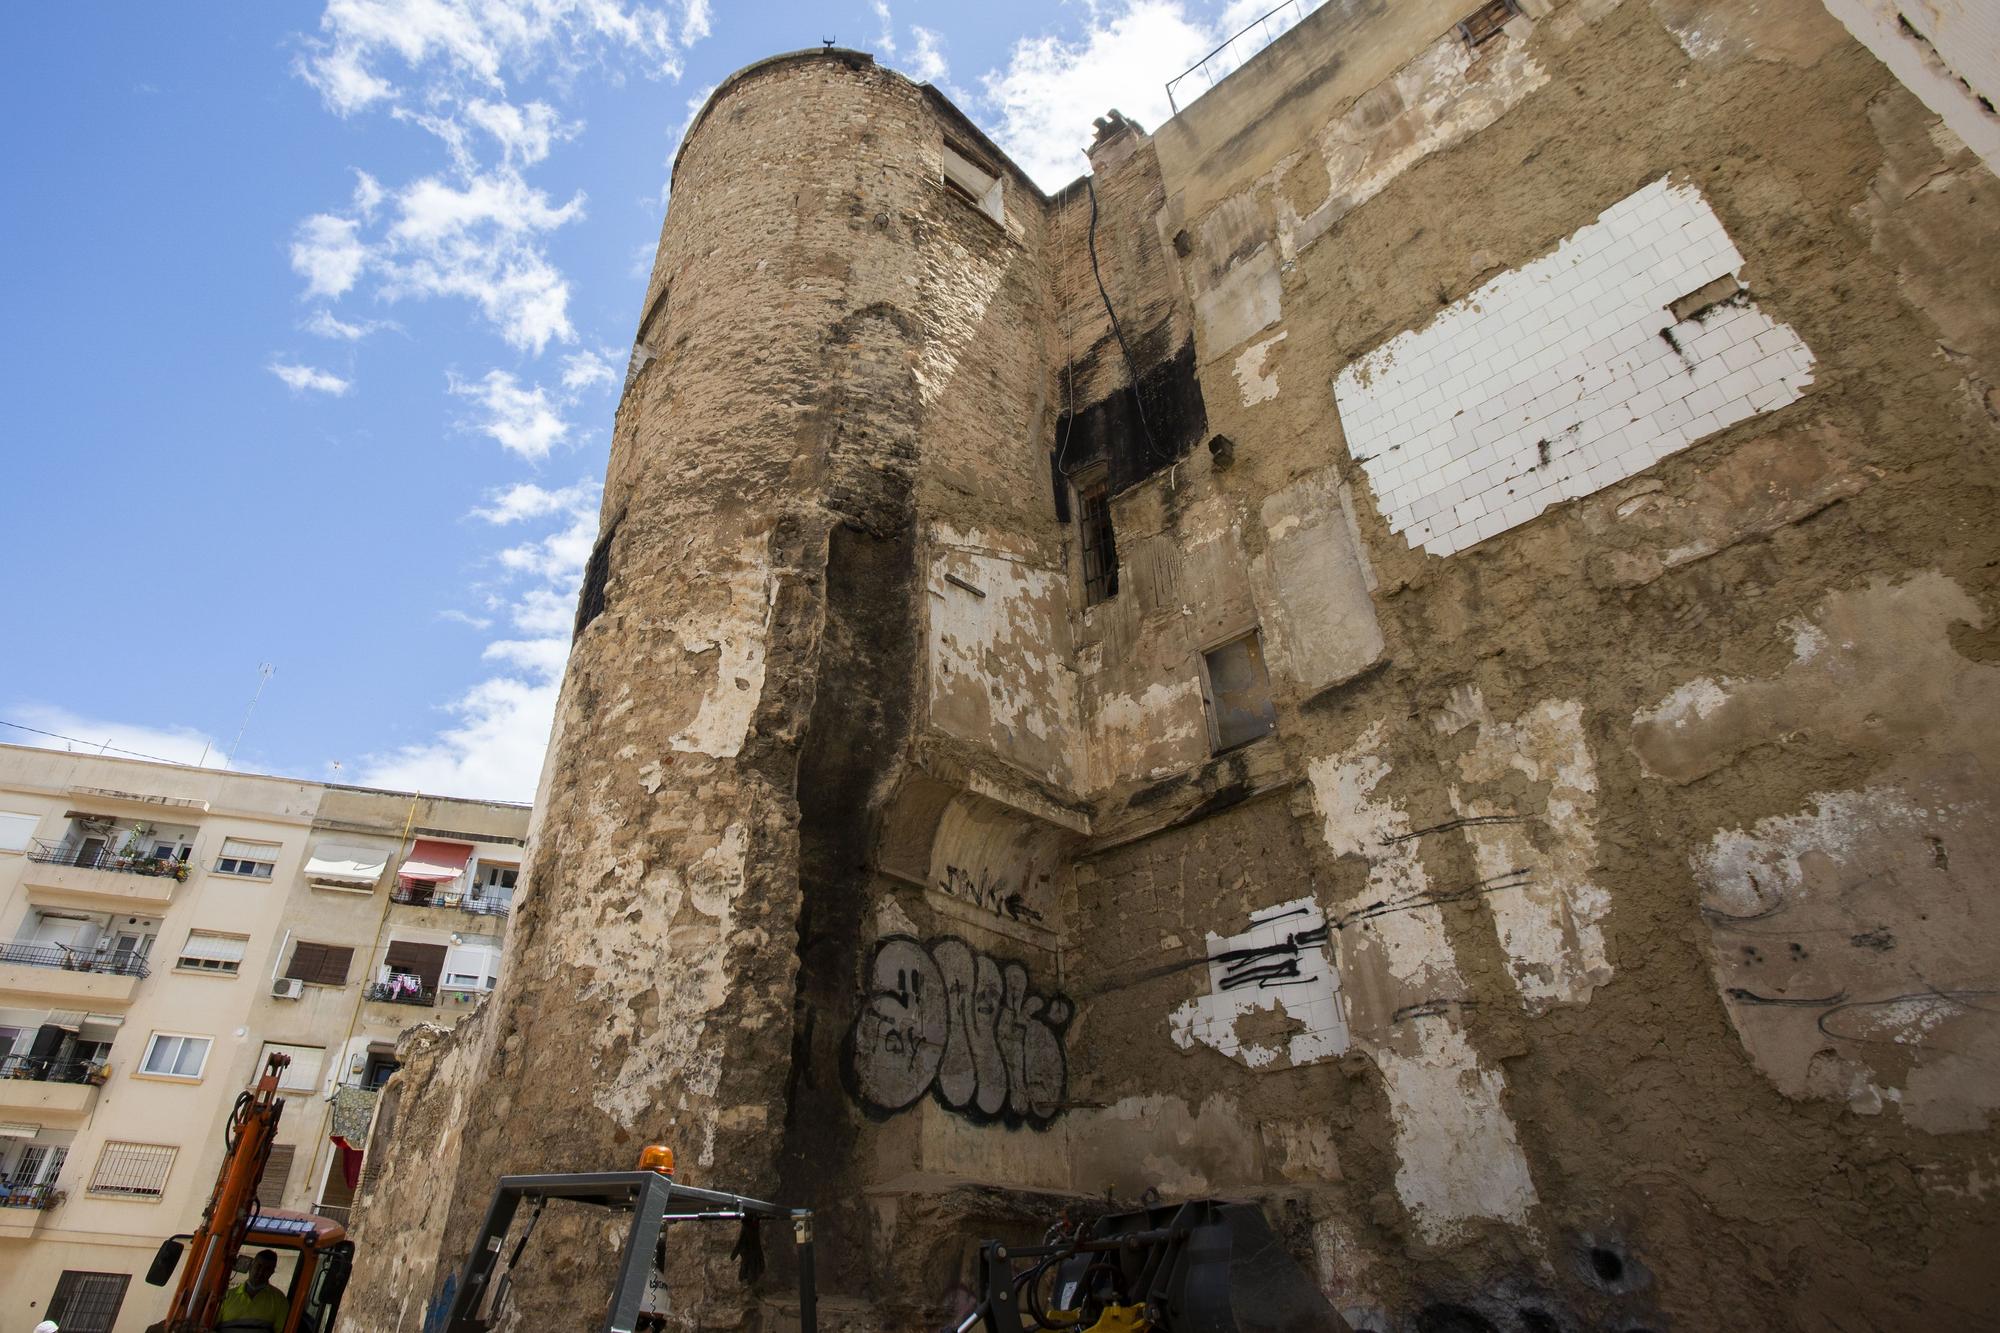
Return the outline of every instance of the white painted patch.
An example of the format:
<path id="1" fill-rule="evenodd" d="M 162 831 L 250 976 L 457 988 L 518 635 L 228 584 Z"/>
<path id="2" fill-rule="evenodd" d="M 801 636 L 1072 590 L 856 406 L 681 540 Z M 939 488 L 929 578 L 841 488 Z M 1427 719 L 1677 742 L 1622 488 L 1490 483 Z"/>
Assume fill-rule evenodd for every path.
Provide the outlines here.
<path id="1" fill-rule="evenodd" d="M 1210 933 L 1207 940 L 1210 992 L 1189 1002 L 1170 1015 L 1171 1038 L 1184 1050 L 1198 1042 L 1256 1069 L 1271 1065 L 1284 1053 L 1293 1067 L 1343 1054 L 1350 1042 L 1339 994 L 1339 978 L 1326 953 L 1327 928 L 1323 912 L 1311 898 L 1302 898 L 1253 913 L 1248 931 L 1228 937 Z M 1238 1020 L 1257 1012 L 1282 1013 L 1302 1026 L 1282 1046 L 1244 1042 L 1236 1031 Z"/>
<path id="2" fill-rule="evenodd" d="M 1372 1006 L 1350 1004 L 1353 1038 L 1381 1068 L 1390 1098 L 1398 1159 L 1397 1190 L 1420 1232 L 1432 1243 L 1450 1238 L 1468 1218 L 1495 1218 L 1522 1225 L 1537 1198 L 1528 1167 L 1503 1103 L 1504 1074 L 1482 1068 L 1449 1003 L 1466 992 L 1446 933 L 1406 813 L 1396 802 L 1372 794 L 1390 772 L 1383 759 L 1388 727 L 1377 721 L 1346 751 L 1309 761 L 1308 775 L 1324 838 L 1336 857 L 1360 857 L 1369 865 L 1366 884 L 1333 912 L 1337 964 L 1350 989 L 1371 998 Z M 1423 1015 L 1404 1012 L 1412 1004 L 1426 1006 Z"/>
<path id="3" fill-rule="evenodd" d="M 1660 726 L 1685 727 L 1692 722 L 1706 719 L 1728 703 L 1731 696 L 1725 688 L 1728 681 L 1719 682 L 1709 677 L 1699 677 L 1678 686 L 1658 703 L 1649 708 L 1637 710 L 1634 714 L 1634 727 Z"/>
<path id="4" fill-rule="evenodd" d="M 698 753 L 721 759 L 738 756 L 761 698 L 768 628 L 776 593 L 768 568 L 764 538 L 744 538 L 734 563 L 723 573 L 711 572 L 708 577 L 721 579 L 729 602 L 718 619 L 684 616 L 673 625 L 684 651 L 692 654 L 717 652 L 716 677 L 703 694 L 696 718 L 668 741 L 675 751 Z"/>
<path id="5" fill-rule="evenodd" d="M 1470 821 L 1462 831 L 1471 844 L 1488 911 L 1526 1009 L 1537 1013 L 1556 1003 L 1583 1003 L 1613 975 L 1600 924 L 1610 907 L 1610 895 L 1591 881 L 1596 857 L 1595 806 L 1598 785 L 1578 701 L 1545 700 L 1513 723 L 1492 720 L 1477 688 L 1468 688 L 1440 720 L 1440 730 L 1451 733 L 1476 725 L 1472 747 L 1458 758 L 1459 775 L 1466 785 L 1449 788 L 1455 814 Z M 1514 775 L 1548 789 L 1541 811 L 1525 810 L 1509 792 Z"/>
<path id="6" fill-rule="evenodd" d="M 1668 306 L 1720 276 L 1738 272 L 1745 262 L 1698 191 L 1661 180 L 1627 197 L 1558 245 L 1554 253 L 1495 279 L 1449 307 L 1425 328 L 1399 336 L 1341 371 L 1335 391 L 1349 451 L 1362 464 L 1390 527 L 1433 555 L 1449 555 L 1526 521 L 1557 503 L 1595 492 L 1728 425 L 1793 402 L 1811 380 L 1812 355 L 1794 332 L 1747 303 L 1715 306 L 1700 319 L 1675 324 Z"/>
<path id="7" fill-rule="evenodd" d="M 1248 347 L 1234 362 L 1234 373 L 1246 408 L 1278 397 L 1279 387 L 1275 370 L 1266 370 L 1271 350 L 1288 336 L 1286 331 Z"/>

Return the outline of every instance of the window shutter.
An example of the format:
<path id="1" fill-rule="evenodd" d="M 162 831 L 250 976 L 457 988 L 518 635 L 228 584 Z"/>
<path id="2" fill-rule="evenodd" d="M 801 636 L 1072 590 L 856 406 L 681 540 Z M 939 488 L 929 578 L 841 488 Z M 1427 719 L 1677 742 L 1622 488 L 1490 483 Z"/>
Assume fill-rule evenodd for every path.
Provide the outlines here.
<path id="1" fill-rule="evenodd" d="M 354 951 L 350 946 L 322 946 L 322 961 L 319 982 L 329 985 L 345 985 Z"/>
<path id="2" fill-rule="evenodd" d="M 281 1207 L 292 1169 L 296 1148 L 290 1144 L 273 1144 L 270 1149 L 258 1193 L 259 1202 L 266 1208 Z"/>
<path id="3" fill-rule="evenodd" d="M 254 861 L 276 861 L 279 850 L 279 844 L 256 842 L 226 837 L 219 855 L 223 858 Z"/>
<path id="4" fill-rule="evenodd" d="M 301 940 L 296 946 L 285 974 L 287 978 L 310 982 L 317 982 L 323 966 L 325 946 Z"/>

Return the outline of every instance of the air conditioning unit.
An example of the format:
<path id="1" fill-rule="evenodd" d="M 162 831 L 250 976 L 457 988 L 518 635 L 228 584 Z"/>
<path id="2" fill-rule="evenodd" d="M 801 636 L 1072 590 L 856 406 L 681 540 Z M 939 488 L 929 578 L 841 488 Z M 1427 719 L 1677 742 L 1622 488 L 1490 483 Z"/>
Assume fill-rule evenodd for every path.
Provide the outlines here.
<path id="1" fill-rule="evenodd" d="M 272 982 L 271 993 L 274 998 L 297 1000 L 302 996 L 304 983 L 297 978 L 277 978 Z"/>

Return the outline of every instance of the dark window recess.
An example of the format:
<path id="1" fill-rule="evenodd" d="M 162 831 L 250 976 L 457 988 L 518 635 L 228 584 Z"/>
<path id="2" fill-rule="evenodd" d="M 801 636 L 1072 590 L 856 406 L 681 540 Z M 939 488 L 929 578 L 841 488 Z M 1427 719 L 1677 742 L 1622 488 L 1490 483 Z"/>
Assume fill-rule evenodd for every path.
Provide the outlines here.
<path id="1" fill-rule="evenodd" d="M 345 985 L 354 949 L 348 946 L 336 946 L 300 941 L 295 948 L 285 976 L 312 984 L 340 986 Z"/>
<path id="2" fill-rule="evenodd" d="M 415 943 L 404 941 L 390 941 L 383 959 L 392 972 L 413 975 L 419 978 L 424 991 L 433 991 L 438 985 L 444 968 L 447 946 Z"/>
<path id="3" fill-rule="evenodd" d="M 1458 33 L 1471 46 L 1477 46 L 1500 34 L 1507 22 L 1521 12 L 1515 0 L 1490 0 L 1458 24 Z"/>
<path id="4" fill-rule="evenodd" d="M 116 1321 L 130 1277 L 125 1274 L 78 1271 L 66 1271 L 61 1274 L 47 1309 L 47 1317 L 67 1333 L 110 1333 Z"/>
<path id="5" fill-rule="evenodd" d="M 1259 633 L 1254 632 L 1208 651 L 1204 655 L 1206 696 L 1209 707 L 1212 745 L 1217 753 L 1248 743 L 1275 730 L 1276 717 Z"/>
<path id="6" fill-rule="evenodd" d="M 1100 401 L 1062 416 L 1056 423 L 1052 455 L 1059 478 L 1073 479 L 1097 463 L 1107 468 L 1109 493 L 1114 496 L 1185 457 L 1191 448 L 1209 435 L 1204 401 L 1196 374 L 1193 343 L 1188 341 L 1169 357 L 1150 350 L 1159 339 L 1144 334 L 1134 341 L 1135 356 L 1143 367 L 1136 396 L 1129 388 L 1112 393 Z M 1083 383 L 1100 356 L 1120 357 L 1116 343 L 1108 336 L 1077 362 L 1073 375 Z"/>
<path id="7" fill-rule="evenodd" d="M 282 1200 L 293 1166 L 296 1148 L 293 1144 L 275 1144 L 270 1147 L 266 1163 L 257 1193 L 260 1204 L 268 1208 L 282 1206 Z"/>
<path id="8" fill-rule="evenodd" d="M 1100 467 L 1091 477 L 1075 479 L 1080 520 L 1080 533 L 1087 604 L 1096 604 L 1114 597 L 1118 590 L 1118 561 L 1110 508 L 1110 495 L 1104 471 Z"/>
<path id="9" fill-rule="evenodd" d="M 579 598 L 573 641 L 605 609 L 611 547 L 619 521 L 615 519 L 600 535 L 588 559 Z"/>

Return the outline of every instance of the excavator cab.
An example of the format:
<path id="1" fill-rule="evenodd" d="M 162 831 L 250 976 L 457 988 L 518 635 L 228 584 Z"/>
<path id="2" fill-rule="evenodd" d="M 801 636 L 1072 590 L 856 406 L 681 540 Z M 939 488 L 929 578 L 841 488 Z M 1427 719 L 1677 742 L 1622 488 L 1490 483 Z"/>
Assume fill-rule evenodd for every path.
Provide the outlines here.
<path id="1" fill-rule="evenodd" d="M 220 1320 L 200 1332 L 208 1333 L 210 1327 L 223 1333 L 332 1333 L 352 1268 L 355 1247 L 337 1221 L 313 1215 L 276 1210 L 255 1214 L 244 1232 L 239 1253 L 247 1256 L 268 1248 L 279 1260 L 270 1285 L 286 1299 L 287 1315 L 281 1326 Z M 172 1280 L 188 1236 L 175 1236 L 163 1242 L 145 1278 L 150 1284 L 163 1287 Z M 224 1285 L 233 1285 L 234 1275 Z"/>

